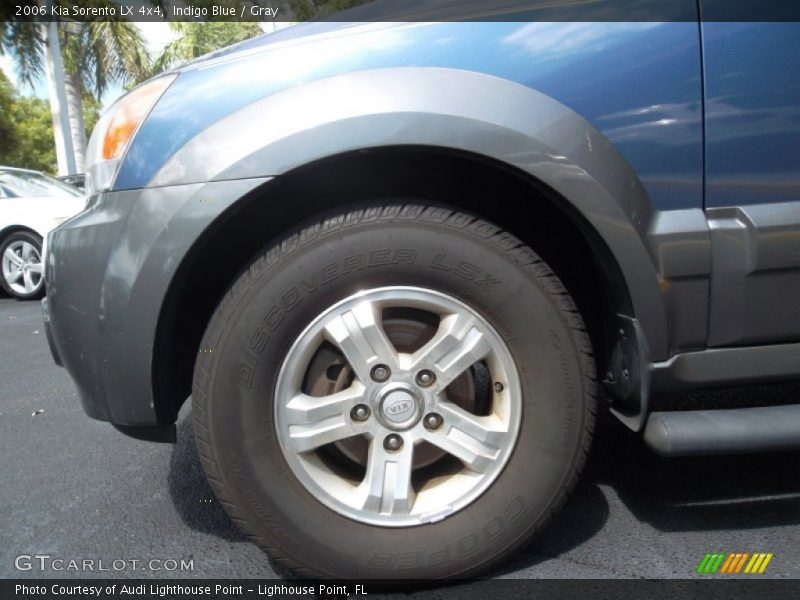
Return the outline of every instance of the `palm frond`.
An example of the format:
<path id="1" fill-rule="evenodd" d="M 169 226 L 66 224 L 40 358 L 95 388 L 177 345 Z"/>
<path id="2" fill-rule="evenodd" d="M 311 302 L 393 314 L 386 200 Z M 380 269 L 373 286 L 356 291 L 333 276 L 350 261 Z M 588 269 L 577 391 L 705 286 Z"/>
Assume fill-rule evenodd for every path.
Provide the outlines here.
<path id="1" fill-rule="evenodd" d="M 42 76 L 44 69 L 44 55 L 45 45 L 39 25 L 30 22 L 17 21 L 3 23 L 0 39 L 0 46 L 4 54 L 12 55 L 18 74 L 19 80 L 24 84 L 33 85 L 38 78 Z"/>
<path id="2" fill-rule="evenodd" d="M 85 69 L 93 75 L 92 87 L 98 95 L 102 94 L 109 84 L 114 83 L 126 84 L 144 79 L 149 74 L 150 58 L 142 35 L 136 24 L 125 21 L 108 21 L 106 22 L 90 22 L 83 25 L 87 31 L 86 43 L 88 51 L 85 57 Z"/>

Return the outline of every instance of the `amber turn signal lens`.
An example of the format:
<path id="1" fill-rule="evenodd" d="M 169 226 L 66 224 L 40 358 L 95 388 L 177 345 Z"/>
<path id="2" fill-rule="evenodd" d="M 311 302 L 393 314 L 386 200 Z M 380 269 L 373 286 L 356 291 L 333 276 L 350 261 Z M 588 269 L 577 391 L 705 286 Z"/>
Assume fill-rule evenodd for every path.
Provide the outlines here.
<path id="1" fill-rule="evenodd" d="M 137 88 L 121 100 L 120 104 L 112 116 L 107 127 L 103 141 L 102 157 L 106 160 L 119 158 L 139 125 L 155 102 L 172 81 L 173 77 L 160 77 Z"/>

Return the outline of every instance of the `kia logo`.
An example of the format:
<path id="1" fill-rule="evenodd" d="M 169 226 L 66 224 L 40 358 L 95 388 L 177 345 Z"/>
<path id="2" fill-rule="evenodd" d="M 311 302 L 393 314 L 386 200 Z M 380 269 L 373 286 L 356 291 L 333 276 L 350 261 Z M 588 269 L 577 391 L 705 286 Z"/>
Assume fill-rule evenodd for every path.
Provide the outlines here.
<path id="1" fill-rule="evenodd" d="M 413 417 L 416 411 L 416 406 L 414 398 L 408 390 L 395 388 L 387 393 L 382 400 L 381 408 L 381 412 L 384 418 L 396 424 L 404 423 Z"/>
<path id="2" fill-rule="evenodd" d="M 412 401 L 404 399 L 390 401 L 387 405 L 386 404 L 384 409 L 387 415 L 392 415 L 394 416 L 401 415 L 411 410 L 413 406 Z"/>

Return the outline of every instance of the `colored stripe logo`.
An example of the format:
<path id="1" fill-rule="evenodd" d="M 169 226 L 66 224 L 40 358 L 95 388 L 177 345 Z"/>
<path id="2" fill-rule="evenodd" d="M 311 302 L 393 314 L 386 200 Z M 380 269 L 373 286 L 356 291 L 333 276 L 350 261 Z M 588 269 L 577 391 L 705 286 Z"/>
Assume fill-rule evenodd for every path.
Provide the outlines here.
<path id="1" fill-rule="evenodd" d="M 697 574 L 763 574 L 774 555 L 772 553 L 706 553 L 696 570 Z"/>

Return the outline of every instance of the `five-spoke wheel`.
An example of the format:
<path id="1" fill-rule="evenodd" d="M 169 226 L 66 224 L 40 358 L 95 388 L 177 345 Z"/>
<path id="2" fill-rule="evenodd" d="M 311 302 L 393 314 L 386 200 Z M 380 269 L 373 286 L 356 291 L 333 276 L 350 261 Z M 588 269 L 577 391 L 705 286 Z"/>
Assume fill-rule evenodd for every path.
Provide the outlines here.
<path id="1" fill-rule="evenodd" d="M 521 412 L 521 392 L 516 367 L 506 344 L 484 318 L 464 303 L 437 291 L 408 287 L 388 287 L 361 292 L 323 311 L 298 338 L 286 357 L 276 385 L 275 432 L 294 474 L 312 494 L 333 510 L 358 521 L 383 526 L 409 526 L 440 519 L 464 507 L 490 485 L 504 467 L 517 438 Z M 338 380 L 344 368 L 350 373 L 333 392 L 320 395 L 310 386 L 309 369 L 323 345 L 328 346 L 326 373 L 335 367 Z M 475 370 L 494 384 L 483 390 L 474 384 Z M 417 326 L 420 332 L 411 345 L 401 331 Z"/>
<path id="2" fill-rule="evenodd" d="M 43 267 L 41 253 L 41 241 L 35 236 L 26 232 L 16 232 L 7 237 L 0 247 L 0 283 L 7 293 L 21 299 L 38 297 L 44 290 Z"/>

